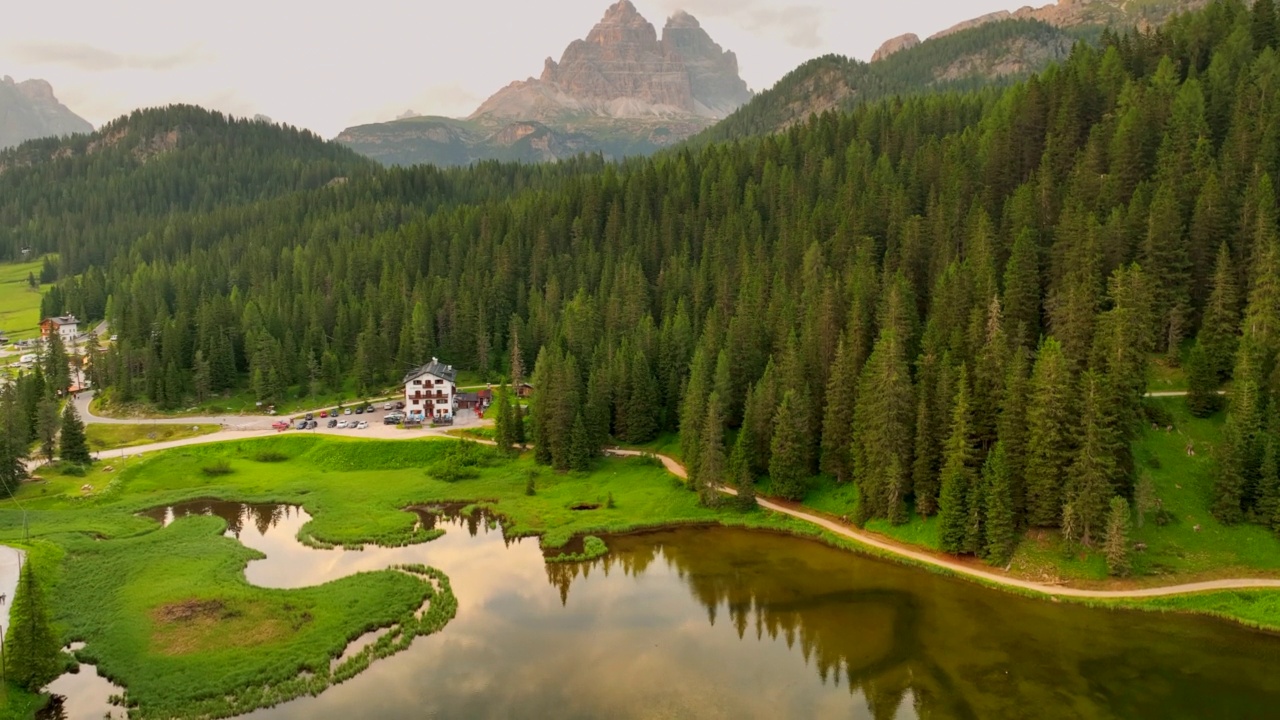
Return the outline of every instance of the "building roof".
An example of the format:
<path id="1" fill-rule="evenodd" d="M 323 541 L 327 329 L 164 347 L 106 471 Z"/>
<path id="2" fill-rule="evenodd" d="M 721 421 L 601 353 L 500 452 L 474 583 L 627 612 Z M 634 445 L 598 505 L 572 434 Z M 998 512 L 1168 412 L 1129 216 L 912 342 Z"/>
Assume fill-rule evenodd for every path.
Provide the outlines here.
<path id="1" fill-rule="evenodd" d="M 73 325 L 78 324 L 77 318 L 73 315 L 69 315 L 67 316 L 53 317 L 47 318 L 45 322 L 48 322 L 58 326 L 65 325 Z"/>
<path id="2" fill-rule="evenodd" d="M 478 393 L 472 393 L 469 392 L 465 393 L 460 393 L 456 396 L 459 403 L 476 403 L 480 401 L 480 397 Z"/>
<path id="3" fill-rule="evenodd" d="M 450 381 L 451 383 L 455 381 L 457 372 L 452 366 L 441 363 L 438 359 L 433 357 L 430 363 L 415 369 L 406 375 L 403 382 L 408 383 L 423 376 L 429 374 Z"/>

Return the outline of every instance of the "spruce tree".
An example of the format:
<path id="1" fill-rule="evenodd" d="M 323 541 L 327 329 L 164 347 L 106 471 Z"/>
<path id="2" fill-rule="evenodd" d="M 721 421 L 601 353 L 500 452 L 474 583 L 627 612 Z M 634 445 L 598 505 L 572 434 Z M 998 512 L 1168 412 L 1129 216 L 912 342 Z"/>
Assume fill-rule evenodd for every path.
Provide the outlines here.
<path id="1" fill-rule="evenodd" d="M 60 645 L 51 625 L 44 591 L 34 571 L 32 563 L 28 561 L 23 567 L 19 584 L 13 600 L 9 626 L 5 639 L 5 658 L 8 679 L 30 692 L 39 692 L 60 675 L 62 668 Z"/>
<path id="2" fill-rule="evenodd" d="M 56 396 L 60 397 L 66 393 L 70 386 L 70 376 L 69 359 L 61 336 L 57 331 L 49 336 L 44 350 L 43 363 L 44 374 L 46 382 Z"/>
<path id="3" fill-rule="evenodd" d="M 983 552 L 987 561 L 993 565 L 1000 566 L 1006 564 L 1011 556 L 1017 539 L 1017 527 L 1013 504 L 1011 474 L 1003 444 L 998 441 L 988 456 L 983 468 L 983 483 L 985 487 L 985 534 Z"/>
<path id="4" fill-rule="evenodd" d="M 60 424 L 57 403 L 53 398 L 47 396 L 41 399 L 37 412 L 36 430 L 37 437 L 40 443 L 40 454 L 48 462 L 52 462 L 56 454 L 57 448 L 57 438 Z"/>
<path id="5" fill-rule="evenodd" d="M 859 522 L 874 517 L 905 520 L 905 504 L 909 491 L 908 483 L 910 469 L 914 398 L 903 344 L 893 330 L 884 330 L 877 342 L 860 378 L 858 396 L 860 400 L 855 410 L 853 451 L 855 478 L 860 491 Z"/>
<path id="6" fill-rule="evenodd" d="M 1255 512 L 1257 522 L 1280 533 L 1280 456 L 1280 439 L 1275 432 L 1270 432 L 1266 438 L 1262 464 L 1259 475 L 1259 495 Z"/>
<path id="7" fill-rule="evenodd" d="M 67 402 L 62 416 L 59 457 L 64 462 L 79 465 L 88 465 L 92 463 L 92 459 L 88 445 L 84 427 L 73 402 Z"/>
<path id="8" fill-rule="evenodd" d="M 17 391 L 12 383 L 0 389 L 0 489 L 4 490 L 7 496 L 16 492 L 21 481 L 27 477 L 26 463 L 29 447 L 27 422 L 17 397 Z"/>
<path id="9" fill-rule="evenodd" d="M 503 383 L 499 388 L 493 402 L 496 407 L 495 418 L 495 440 L 500 451 L 509 454 L 514 450 L 514 414 L 507 385 Z"/>
<path id="10" fill-rule="evenodd" d="M 804 408 L 799 407 L 793 391 L 786 391 L 774 417 L 769 472 L 773 492 L 783 498 L 791 500 L 802 500 L 807 492 L 808 471 L 805 458 L 806 453 L 805 446 L 809 440 L 805 428 L 807 415 Z"/>
<path id="11" fill-rule="evenodd" d="M 1238 342 L 1240 297 L 1235 270 L 1232 266 L 1230 248 L 1224 242 L 1219 248 L 1215 270 L 1212 280 L 1212 290 L 1205 308 L 1198 337 L 1198 342 L 1206 356 L 1205 360 L 1214 377 L 1216 387 L 1218 381 L 1226 379 L 1231 371 Z"/>
<path id="12" fill-rule="evenodd" d="M 1013 335 L 1021 338 L 1028 348 L 1034 347 L 1040 335 L 1041 325 L 1041 284 L 1038 253 L 1032 230 L 1024 230 L 1018 234 L 1005 270 L 1003 307 L 1005 319 Z"/>
<path id="13" fill-rule="evenodd" d="M 1189 354 L 1187 366 L 1188 392 L 1186 399 L 1188 409 L 1196 417 L 1205 418 L 1213 415 L 1221 409 L 1222 402 L 1218 392 L 1219 384 L 1218 376 L 1214 369 L 1210 354 L 1206 349 L 1204 343 L 1198 340 Z"/>
<path id="14" fill-rule="evenodd" d="M 1005 464 L 1008 468 L 1011 501 L 1016 525 L 1021 527 L 1025 518 L 1026 496 L 1024 470 L 1026 462 L 1027 421 L 1029 382 L 1029 352 L 1019 344 L 1014 350 L 1007 372 L 1001 411 L 997 421 L 997 441 L 1004 448 Z"/>
<path id="15" fill-rule="evenodd" d="M 703 505 L 709 507 L 713 507 L 719 504 L 719 487 L 724 484 L 728 478 L 728 462 L 724 440 L 724 415 L 719 393 L 714 391 L 709 398 L 703 424 L 698 451 L 699 465 L 695 475 L 698 494 Z"/>
<path id="16" fill-rule="evenodd" d="M 589 471 L 594 453 L 592 448 L 590 435 L 582 412 L 580 410 L 575 416 L 572 428 L 569 449 L 569 468 L 576 471 Z"/>
<path id="17" fill-rule="evenodd" d="M 1136 525 L 1139 529 L 1143 527 L 1146 514 L 1155 510 L 1159 507 L 1160 503 L 1153 480 L 1150 474 L 1144 472 L 1139 478 L 1135 487 L 1135 495 Z"/>
<path id="18" fill-rule="evenodd" d="M 1111 424 L 1106 412 L 1103 380 L 1091 371 L 1081 379 L 1084 400 L 1083 417 L 1078 435 L 1082 440 L 1067 474 L 1065 499 L 1073 507 L 1078 521 L 1079 535 L 1083 544 L 1091 545 L 1105 525 L 1108 500 L 1113 496 L 1112 487 L 1115 471 L 1115 462 L 1111 446 Z"/>
<path id="19" fill-rule="evenodd" d="M 967 370 L 962 366 L 959 375 L 952 413 L 951 433 L 946 445 L 945 457 L 941 477 L 941 493 L 939 503 L 939 518 L 942 550 L 951 553 L 959 553 L 969 548 L 970 530 L 970 515 L 968 503 L 975 480 L 976 452 L 969 395 Z"/>
<path id="20" fill-rule="evenodd" d="M 1128 576 L 1131 571 L 1130 549 L 1129 544 L 1130 510 L 1128 502 L 1123 497 L 1113 497 L 1110 502 L 1104 550 L 1109 574 L 1119 577 Z"/>
<path id="21" fill-rule="evenodd" d="M 684 393 L 680 415 L 680 440 L 682 457 L 686 466 L 695 472 L 699 461 L 698 453 L 701 441 L 701 435 L 708 396 L 711 390 L 711 370 L 707 354 L 701 346 L 695 353 L 691 364 L 689 380 Z"/>
<path id="22" fill-rule="evenodd" d="M 748 456 L 748 441 L 744 434 L 739 433 L 729 460 L 729 472 L 737 491 L 734 505 L 742 510 L 751 510 L 757 507 L 754 478 L 750 468 Z"/>
<path id="23" fill-rule="evenodd" d="M 1073 407 L 1070 373 L 1060 345 L 1054 339 L 1047 339 L 1040 347 L 1031 378 L 1027 416 L 1027 458 L 1024 470 L 1028 524 L 1038 527 L 1054 527 L 1060 524 L 1063 501 L 1062 484 L 1074 451 L 1071 438 L 1075 436 L 1075 417 Z"/>
<path id="24" fill-rule="evenodd" d="M 852 460 L 850 453 L 853 435 L 853 421 L 856 404 L 857 376 L 857 359 L 843 338 L 839 342 L 835 361 L 826 390 L 826 405 L 822 428 L 821 453 L 821 468 L 823 472 L 835 477 L 838 483 L 852 480 Z"/>

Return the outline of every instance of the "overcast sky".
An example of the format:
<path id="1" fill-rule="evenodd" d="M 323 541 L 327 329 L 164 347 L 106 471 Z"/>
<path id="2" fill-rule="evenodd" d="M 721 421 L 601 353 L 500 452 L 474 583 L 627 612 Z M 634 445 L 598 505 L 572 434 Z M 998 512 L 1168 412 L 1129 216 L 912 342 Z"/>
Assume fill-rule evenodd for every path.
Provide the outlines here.
<path id="1" fill-rule="evenodd" d="M 391 119 L 409 108 L 423 114 L 466 116 L 490 94 L 512 81 L 540 74 L 546 56 L 558 58 L 569 41 L 585 36 L 613 0 L 448 0 L 359 0 L 339 3 L 286 0 L 226 0 L 199 4 L 186 0 L 11 0 L 0 21 L 0 75 L 50 80 L 61 101 L 96 126 L 139 106 L 185 101 L 240 115 L 266 114 L 276 120 L 304 126 L 330 138 L 349 125 Z M 696 16 L 717 43 L 737 53 L 743 78 L 755 90 L 765 89 L 806 59 L 833 52 L 865 59 L 888 37 L 913 31 L 923 37 L 979 14 L 1026 5 L 1027 1 L 1008 0 L 632 0 L 639 10 L 660 31 L 670 13 L 681 8 Z"/>

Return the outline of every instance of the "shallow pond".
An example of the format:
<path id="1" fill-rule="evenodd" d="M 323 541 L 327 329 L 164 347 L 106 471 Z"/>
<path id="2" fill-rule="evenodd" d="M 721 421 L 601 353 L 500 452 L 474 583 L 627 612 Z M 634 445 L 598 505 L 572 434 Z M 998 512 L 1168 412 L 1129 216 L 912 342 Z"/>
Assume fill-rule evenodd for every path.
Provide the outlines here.
<path id="1" fill-rule="evenodd" d="M 420 562 L 446 571 L 459 601 L 458 615 L 446 628 L 325 693 L 250 714 L 265 719 L 380 717 L 516 718 L 789 717 L 1123 718 L 1274 717 L 1280 695 L 1280 638 L 1211 619 L 1095 609 L 1030 600 L 785 536 L 725 528 L 693 528 L 608 538 L 611 554 L 591 563 L 547 565 L 536 540 L 507 541 L 495 520 L 482 514 L 448 517 L 420 511 L 422 521 L 447 530 L 442 538 L 414 547 L 357 551 L 310 549 L 295 539 L 309 517 L 300 508 L 203 502 L 156 513 L 162 521 L 193 511 L 221 514 L 242 542 L 267 554 L 246 568 L 250 583 L 281 588 L 306 586 L 397 563 Z"/>

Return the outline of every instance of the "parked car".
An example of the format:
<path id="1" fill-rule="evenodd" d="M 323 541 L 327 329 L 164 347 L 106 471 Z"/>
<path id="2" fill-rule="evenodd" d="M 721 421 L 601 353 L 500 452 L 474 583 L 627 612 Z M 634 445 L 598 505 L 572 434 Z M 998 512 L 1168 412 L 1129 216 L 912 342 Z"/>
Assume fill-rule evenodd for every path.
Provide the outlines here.
<path id="1" fill-rule="evenodd" d="M 355 414 L 360 415 L 364 413 L 366 409 L 362 406 L 355 408 Z"/>
<path id="2" fill-rule="evenodd" d="M 346 408 L 343 413 L 343 414 L 348 416 L 353 414 L 352 413 L 352 409 L 350 408 Z"/>
<path id="3" fill-rule="evenodd" d="M 390 413 L 385 415 L 383 419 L 384 424 L 389 425 L 394 425 L 398 424 L 404 420 L 404 416 L 398 413 Z"/>
<path id="4" fill-rule="evenodd" d="M 367 421 L 361 421 L 358 425 L 358 429 L 363 430 L 368 429 L 369 426 Z"/>
<path id="5" fill-rule="evenodd" d="M 406 406 L 404 401 L 399 401 L 395 403 L 395 407 L 397 410 L 401 410 L 405 409 Z"/>
<path id="6" fill-rule="evenodd" d="M 323 419 L 328 417 L 328 412 L 326 411 L 321 411 L 319 415 L 320 418 Z"/>
<path id="7" fill-rule="evenodd" d="M 307 421 L 311 421 L 314 419 L 314 415 L 312 413 L 308 413 L 304 416 Z"/>
<path id="8" fill-rule="evenodd" d="M 297 430 L 303 430 L 307 429 L 307 421 L 303 420 L 298 420 L 295 426 Z"/>
<path id="9" fill-rule="evenodd" d="M 391 411 L 394 407 L 393 403 L 389 402 L 388 402 L 384 405 L 383 410 L 386 411 Z"/>
<path id="10" fill-rule="evenodd" d="M 330 419 L 327 424 L 327 428 L 336 428 L 338 424 L 338 420 Z"/>
<path id="11" fill-rule="evenodd" d="M 347 428 L 348 424 L 348 422 L 344 420 L 345 421 L 340 421 L 337 425 L 338 430 L 339 429 L 343 429 Z"/>
<path id="12" fill-rule="evenodd" d="M 281 421 L 272 424 L 272 428 L 278 431 L 286 430 L 291 426 L 286 422 Z"/>

